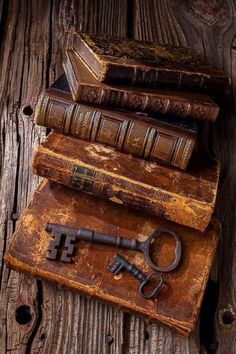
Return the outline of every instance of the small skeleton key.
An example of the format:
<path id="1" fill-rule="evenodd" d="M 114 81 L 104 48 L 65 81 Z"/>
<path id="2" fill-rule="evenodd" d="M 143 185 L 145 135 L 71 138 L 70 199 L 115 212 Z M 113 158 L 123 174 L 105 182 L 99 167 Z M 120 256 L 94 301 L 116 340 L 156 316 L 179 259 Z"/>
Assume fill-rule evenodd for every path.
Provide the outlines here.
<path id="1" fill-rule="evenodd" d="M 141 282 L 139 289 L 139 293 L 143 298 L 147 299 L 151 299 L 157 296 L 163 284 L 163 279 L 160 273 L 154 272 L 153 272 L 148 275 L 147 276 L 143 273 L 134 265 L 124 258 L 119 254 L 116 254 L 113 259 L 113 263 L 108 266 L 107 268 L 109 271 L 115 275 L 119 274 L 123 269 L 125 269 Z M 152 278 L 156 277 L 160 278 L 158 283 L 150 293 L 146 293 L 145 288 L 150 282 Z"/>
<path id="2" fill-rule="evenodd" d="M 162 272 L 168 272 L 174 270 L 178 265 L 181 258 L 181 242 L 178 235 L 174 231 L 168 230 L 156 230 L 152 233 L 149 236 L 144 242 L 139 241 L 135 239 L 128 239 L 118 236 L 100 233 L 87 229 L 67 227 L 68 226 L 57 224 L 47 223 L 45 229 L 47 231 L 52 233 L 55 239 L 49 242 L 47 258 L 53 260 L 57 259 L 66 262 L 71 262 L 74 250 L 75 242 L 80 241 L 87 241 L 111 245 L 121 248 L 132 249 L 143 253 L 147 262 L 152 269 Z M 175 241 L 175 254 L 173 262 L 168 267 L 160 267 L 154 263 L 151 257 L 151 249 L 152 242 L 163 234 L 169 234 Z M 64 247 L 61 254 L 58 251 Z"/>

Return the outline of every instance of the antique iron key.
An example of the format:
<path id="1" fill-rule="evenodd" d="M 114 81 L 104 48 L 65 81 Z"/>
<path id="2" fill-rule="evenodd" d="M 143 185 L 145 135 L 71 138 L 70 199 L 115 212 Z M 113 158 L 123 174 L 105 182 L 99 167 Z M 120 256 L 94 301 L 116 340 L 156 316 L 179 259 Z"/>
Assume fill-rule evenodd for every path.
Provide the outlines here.
<path id="1" fill-rule="evenodd" d="M 115 275 L 119 274 L 123 269 L 125 269 L 141 282 L 139 289 L 139 293 L 143 298 L 147 299 L 151 299 L 157 296 L 161 288 L 163 283 L 163 279 L 161 274 L 157 272 L 153 272 L 146 276 L 146 275 L 139 270 L 136 266 L 132 264 L 126 259 L 119 254 L 116 254 L 113 259 L 113 263 L 108 266 L 107 269 L 112 273 Z M 150 293 L 146 293 L 145 289 L 147 285 L 151 282 L 151 279 L 157 278 L 158 276 L 158 283 Z"/>
<path id="2" fill-rule="evenodd" d="M 45 229 L 47 231 L 53 233 L 54 239 L 49 244 L 47 258 L 55 260 L 58 259 L 65 262 L 71 262 L 74 250 L 75 242 L 78 241 L 87 241 L 111 245 L 115 246 L 119 248 L 124 248 L 139 251 L 143 253 L 146 260 L 150 267 L 155 270 L 161 272 L 168 272 L 173 270 L 178 266 L 181 256 L 182 248 L 180 238 L 174 231 L 165 229 L 161 230 L 156 230 L 150 234 L 148 238 L 143 242 L 133 239 L 129 239 L 118 236 L 115 236 L 108 234 L 99 233 L 89 229 L 66 227 L 68 226 L 57 224 L 47 223 Z M 169 234 L 174 239 L 175 243 L 174 260 L 168 267 L 161 267 L 152 260 L 151 253 L 151 246 L 155 239 L 159 238 L 162 234 Z M 64 248 L 60 254 L 59 251 L 63 246 Z"/>

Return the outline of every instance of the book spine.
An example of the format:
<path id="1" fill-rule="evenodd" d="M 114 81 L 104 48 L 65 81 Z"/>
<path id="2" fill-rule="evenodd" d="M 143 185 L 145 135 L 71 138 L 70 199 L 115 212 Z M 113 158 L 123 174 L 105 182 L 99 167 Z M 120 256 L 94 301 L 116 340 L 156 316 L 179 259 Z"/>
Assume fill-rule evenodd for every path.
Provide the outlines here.
<path id="1" fill-rule="evenodd" d="M 196 92 L 219 94 L 219 92 L 224 93 L 228 90 L 230 81 L 227 77 L 215 74 L 205 74 L 200 72 L 188 71 L 188 69 L 184 70 L 165 68 L 161 69 L 146 65 L 130 65 L 128 62 L 127 65 L 104 61 L 96 55 L 90 47 L 77 35 L 74 38 L 72 47 L 83 60 L 98 81 L 108 83 L 117 82 L 124 84 L 160 88 L 180 90 L 188 90 Z"/>
<path id="2" fill-rule="evenodd" d="M 122 88 L 118 88 L 106 85 L 106 86 L 97 85 L 78 82 L 74 70 L 70 57 L 67 55 L 66 61 L 63 63 L 63 67 L 66 74 L 73 98 L 76 102 L 87 104 L 95 104 L 103 106 L 108 106 L 122 108 L 139 112 L 146 112 L 164 114 L 169 114 L 181 117 L 202 120 L 208 120 L 215 121 L 219 112 L 219 107 L 213 101 L 211 102 L 197 101 L 188 97 L 184 98 L 184 92 L 181 100 L 177 97 L 164 95 L 157 93 L 146 93 L 148 92 L 141 93 Z"/>
<path id="3" fill-rule="evenodd" d="M 160 162 L 177 167 L 181 169 L 186 169 L 189 160 L 192 154 L 195 144 L 195 136 L 185 132 L 180 128 L 176 129 L 169 126 L 158 125 L 157 120 L 155 125 L 149 125 L 146 121 L 130 119 L 120 113 L 115 115 L 108 112 L 104 113 L 91 107 L 75 104 L 57 99 L 45 94 L 40 98 L 36 114 L 36 123 L 56 130 L 75 137 L 110 146 L 119 151 L 132 154 L 147 160 Z"/>
<path id="4" fill-rule="evenodd" d="M 120 175 L 118 175 L 114 172 L 96 168 L 89 164 L 83 162 L 78 159 L 69 159 L 65 156 L 48 149 L 40 146 L 34 157 L 33 164 L 33 170 L 35 174 L 52 180 L 70 187 L 122 205 L 127 206 L 182 224 L 199 230 L 204 231 L 209 222 L 212 211 L 212 207 L 204 203 L 200 203 L 193 199 L 174 193 L 169 192 L 159 186 L 158 188 L 138 182 Z"/>
<path id="5" fill-rule="evenodd" d="M 221 77 L 210 76 L 198 73 L 177 71 L 178 70 L 159 69 L 150 67 L 136 66 L 124 66 L 111 63 L 108 63 L 105 71 L 99 78 L 98 76 L 99 81 L 107 83 L 113 83 L 117 81 L 123 84 L 130 85 L 164 89 L 189 91 L 203 93 L 207 94 L 211 93 L 215 95 L 220 92 L 225 93 L 229 85 L 229 81 L 227 78 Z"/>
<path id="6" fill-rule="evenodd" d="M 219 110 L 218 106 L 213 103 L 195 102 L 190 100 L 183 101 L 173 97 L 173 98 L 164 97 L 160 95 L 143 93 L 135 93 L 128 91 L 117 89 L 113 87 L 102 88 L 98 86 L 83 85 L 81 84 L 77 90 L 73 89 L 74 98 L 75 100 L 85 104 L 96 104 L 106 106 L 117 107 L 135 111 L 138 112 L 147 112 L 165 114 L 169 114 L 186 118 L 202 120 L 209 120 L 214 121 L 217 117 Z"/>

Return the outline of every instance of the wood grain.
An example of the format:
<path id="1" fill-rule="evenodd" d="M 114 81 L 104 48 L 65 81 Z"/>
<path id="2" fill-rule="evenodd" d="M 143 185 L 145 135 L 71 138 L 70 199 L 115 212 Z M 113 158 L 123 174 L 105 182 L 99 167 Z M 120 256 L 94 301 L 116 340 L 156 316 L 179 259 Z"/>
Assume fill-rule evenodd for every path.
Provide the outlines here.
<path id="1" fill-rule="evenodd" d="M 235 269 L 236 254 L 234 245 L 236 238 L 233 225 L 235 225 L 235 198 L 236 194 L 235 183 L 235 174 L 236 170 L 235 159 L 236 136 L 235 112 L 233 109 L 233 101 L 230 95 L 225 103 L 224 110 L 217 122 L 214 131 L 214 146 L 216 154 L 221 161 L 222 171 L 221 184 L 218 196 L 218 202 L 216 208 L 216 214 L 222 222 L 222 241 L 218 256 L 218 261 L 215 267 L 212 277 L 217 283 L 219 293 L 218 302 L 218 308 L 215 318 L 216 333 L 214 335 L 214 342 L 210 343 L 207 349 L 209 350 L 211 346 L 217 348 L 219 353 L 234 353 L 236 340 L 236 321 L 235 314 L 236 310 L 235 291 L 236 286 Z M 175 1 L 174 6 L 176 15 L 179 20 L 188 40 L 189 45 L 193 47 L 197 52 L 206 58 L 213 64 L 221 69 L 232 78 L 233 88 L 235 87 L 235 74 L 233 69 L 234 57 L 234 41 L 236 29 L 236 24 L 234 19 L 236 11 L 234 1 L 200 1 L 183 3 L 179 7 L 179 2 Z"/>
<path id="2" fill-rule="evenodd" d="M 0 224 L 2 237 L 0 241 L 1 259 L 6 248 L 8 240 L 14 230 L 16 220 L 19 214 L 27 204 L 31 193 L 38 183 L 38 178 L 32 175 L 31 168 L 32 152 L 45 135 L 45 129 L 40 129 L 34 126 L 28 116 L 30 112 L 29 104 L 33 109 L 40 91 L 51 84 L 62 71 L 62 33 L 66 28 L 74 29 L 78 28 L 77 13 L 84 17 L 85 21 L 81 26 L 87 30 L 106 32 L 110 34 L 124 35 L 126 31 L 126 16 L 118 17 L 117 13 L 125 10 L 124 1 L 116 1 L 112 0 L 94 3 L 94 9 L 90 9 L 90 16 L 86 17 L 85 12 L 88 8 L 88 2 L 58 1 L 34 1 L 28 2 L 24 1 L 7 1 L 2 4 L 5 12 L 2 17 L 3 21 L 4 37 L 1 54 L 2 63 L 1 70 L 0 106 L 1 116 L 1 156 L 2 160 L 1 189 L 1 215 Z M 0 353 L 10 352 L 21 353 L 27 351 L 48 353 L 50 349 L 54 352 L 77 352 L 81 346 L 80 352 L 87 353 L 102 352 L 107 347 L 110 352 L 120 352 L 122 325 L 122 313 L 109 307 L 96 305 L 92 300 L 86 303 L 80 296 L 58 290 L 50 284 L 39 282 L 9 270 L 2 263 L 1 290 L 1 308 L 2 320 Z M 109 345 L 105 343 L 106 335 L 111 333 L 114 337 L 111 351 Z M 98 7 L 100 12 L 100 24 L 96 17 Z M 79 311 L 72 311 L 74 302 Z M 78 315 L 86 311 L 86 317 Z M 18 316 L 16 319 L 16 311 L 19 307 Z M 79 344 L 74 340 L 78 338 Z M 23 321 L 28 323 L 19 324 Z"/>
<path id="3" fill-rule="evenodd" d="M 129 35 L 141 39 L 158 40 L 163 43 L 172 43 L 183 46 L 189 45 L 231 76 L 235 87 L 234 65 L 235 61 L 235 4 L 233 0 L 207 1 L 145 0 L 128 1 L 124 0 L 52 0 L 48 1 L 2 0 L 0 4 L 1 60 L 0 112 L 1 176 L 0 255 L 1 259 L 14 229 L 18 215 L 27 204 L 31 193 L 38 183 L 38 178 L 32 176 L 31 167 L 32 152 L 45 135 L 45 130 L 34 126 L 29 118 L 23 111 L 29 114 L 29 104 L 33 109 L 42 88 L 49 86 L 62 71 L 62 50 L 64 31 L 77 29 L 121 36 Z M 197 330 L 189 339 L 182 339 L 166 328 L 148 323 L 135 316 L 125 315 L 121 312 L 97 303 L 92 300 L 85 300 L 82 296 L 61 290 L 46 282 L 37 282 L 33 279 L 8 270 L 1 261 L 1 305 L 0 352 L 5 354 L 6 350 L 16 353 L 30 352 L 81 353 L 199 353 L 199 335 Z M 235 125 L 235 115 L 232 111 L 232 99 L 227 110 L 218 121 L 215 136 L 215 147 L 223 165 L 222 186 L 220 191 L 217 212 L 223 223 L 222 243 L 212 277 L 219 289 L 218 309 L 215 324 L 217 328 L 215 343 L 209 342 L 209 347 L 217 348 L 217 341 L 219 347 L 218 352 L 235 353 L 235 285 L 235 236 L 234 232 L 235 216 Z M 16 320 L 16 309 L 22 305 L 26 305 L 30 308 L 20 308 L 26 320 L 31 319 L 28 323 L 20 325 Z M 208 128 L 204 128 L 203 138 L 207 138 Z M 72 312 L 72 304 L 76 310 Z"/>

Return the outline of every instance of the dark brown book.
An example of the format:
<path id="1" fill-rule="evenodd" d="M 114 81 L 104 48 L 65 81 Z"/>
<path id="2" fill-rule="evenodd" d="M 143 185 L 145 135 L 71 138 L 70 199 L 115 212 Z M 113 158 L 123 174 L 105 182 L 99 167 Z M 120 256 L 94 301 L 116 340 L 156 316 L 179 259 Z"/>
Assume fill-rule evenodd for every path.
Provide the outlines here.
<path id="1" fill-rule="evenodd" d="M 168 114 L 187 118 L 213 121 L 217 118 L 219 111 L 219 106 L 208 96 L 195 93 L 182 92 L 145 88 L 114 85 L 105 84 L 97 81 L 82 61 L 80 57 L 72 50 L 66 51 L 66 59 L 63 65 L 72 94 L 74 100 L 81 103 L 115 107 L 141 112 Z"/>
<path id="2" fill-rule="evenodd" d="M 130 155 L 126 155 L 104 146 L 73 138 L 53 132 L 44 141 L 38 148 L 35 154 L 33 162 L 34 173 L 71 187 L 109 200 L 113 202 L 136 208 L 184 225 L 204 231 L 210 220 L 214 208 L 219 176 L 219 164 L 215 161 L 204 157 L 192 159 L 189 168 L 188 172 L 177 170 L 167 166 L 162 166 L 156 163 L 143 160 Z"/>
<path id="3" fill-rule="evenodd" d="M 135 85 L 181 89 L 206 92 L 224 91 L 229 86 L 229 78 L 225 76 L 223 72 L 213 67 L 208 63 L 203 60 L 189 48 L 168 46 L 163 44 L 143 42 L 128 38 L 120 38 L 81 33 L 75 33 L 73 36 L 73 42 L 72 47 L 79 55 L 98 81 L 104 82 L 123 83 L 131 85 Z"/>
<path id="4" fill-rule="evenodd" d="M 45 126 L 75 137 L 110 146 L 122 152 L 129 153 L 148 160 L 160 162 L 177 167 L 181 169 L 186 169 L 196 143 L 197 131 L 196 127 L 188 128 L 184 126 L 179 122 L 178 126 L 166 121 L 151 118 L 144 115 L 110 109 L 104 109 L 99 107 L 77 104 L 73 101 L 71 95 L 65 90 L 63 85 L 59 84 L 46 90 L 42 95 L 38 103 L 35 116 L 35 122 L 39 125 Z"/>
<path id="5" fill-rule="evenodd" d="M 134 312 L 149 319 L 169 326 L 182 334 L 187 335 L 193 330 L 195 326 L 217 244 L 219 232 L 219 224 L 216 219 L 212 221 L 204 234 L 179 225 L 126 208 L 73 190 L 57 184 L 44 181 L 35 193 L 28 207 L 18 222 L 17 228 L 6 254 L 5 262 L 15 269 L 46 280 L 52 281 L 87 295 L 92 296 L 130 312 Z M 82 242 L 75 248 L 74 263 L 66 263 L 53 261 L 46 259 L 48 243 L 52 238 L 51 234 L 45 231 L 45 222 L 63 223 L 67 226 L 89 228 L 99 232 L 145 240 L 150 233 L 157 229 L 169 229 L 178 233 L 180 237 L 183 249 L 181 263 L 175 271 L 163 274 L 164 284 L 160 292 L 154 300 L 146 300 L 139 295 L 138 290 L 139 282 L 126 271 L 118 276 L 114 276 L 105 269 L 111 262 L 118 249 L 111 246 Z M 173 243 L 167 238 L 163 238 L 153 246 L 158 255 L 159 262 L 164 265 L 173 256 Z M 130 250 L 118 250 L 121 254 L 147 274 L 151 271 L 144 259 L 142 253 Z"/>

